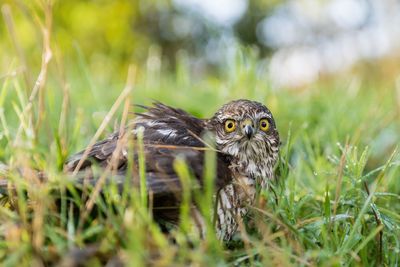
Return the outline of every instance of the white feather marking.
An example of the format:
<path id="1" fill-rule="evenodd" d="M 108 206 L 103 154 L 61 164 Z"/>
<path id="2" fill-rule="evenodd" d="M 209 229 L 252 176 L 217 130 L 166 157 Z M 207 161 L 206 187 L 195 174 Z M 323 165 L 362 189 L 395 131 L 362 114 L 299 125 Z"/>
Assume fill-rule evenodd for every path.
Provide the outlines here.
<path id="1" fill-rule="evenodd" d="M 230 190 L 231 185 L 229 185 L 224 189 L 226 190 L 221 190 L 221 196 L 220 194 L 222 206 L 225 208 L 230 209 L 232 208 L 231 204 L 227 195 L 226 191 L 230 192 L 229 188 Z"/>
<path id="2" fill-rule="evenodd" d="M 140 127 L 132 129 L 132 131 L 131 131 L 133 135 L 136 135 L 140 133 L 141 134 L 143 134 L 145 130 L 145 127 L 141 126 Z"/>
<path id="3" fill-rule="evenodd" d="M 171 137 L 176 136 L 176 132 L 175 130 L 167 129 L 159 129 L 156 131 L 162 135 L 169 136 Z"/>
<path id="4" fill-rule="evenodd" d="M 148 120 L 150 121 L 145 122 L 145 125 L 148 127 L 153 127 L 157 125 L 158 125 L 162 124 L 158 122 L 153 120 Z"/>

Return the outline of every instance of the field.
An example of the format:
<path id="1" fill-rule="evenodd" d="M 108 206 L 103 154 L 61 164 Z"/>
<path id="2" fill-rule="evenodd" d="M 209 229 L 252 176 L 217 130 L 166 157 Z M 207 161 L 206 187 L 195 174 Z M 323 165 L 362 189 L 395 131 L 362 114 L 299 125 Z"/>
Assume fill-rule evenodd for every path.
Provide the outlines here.
<path id="1" fill-rule="evenodd" d="M 375 266 L 379 265 L 398 266 L 400 255 L 400 159 L 398 148 L 400 137 L 400 91 L 399 82 L 371 77 L 364 71 L 344 74 L 318 82 L 301 89 L 276 89 L 270 83 L 264 63 L 251 48 L 238 47 L 220 73 L 199 78 L 191 72 L 186 53 L 177 54 L 175 70 L 162 69 L 162 60 L 151 54 L 147 64 L 134 64 L 106 80 L 103 75 L 108 66 L 102 66 L 102 73 L 88 64 L 78 45 L 67 59 L 53 41 L 44 39 L 44 50 L 25 72 L 18 69 L 20 59 L 17 53 L 0 75 L 0 160 L 9 169 L 3 172 L 0 213 L 0 260 L 2 266 L 76 266 L 81 260 L 84 266 L 124 263 L 129 266 L 217 266 Z M 270 189 L 260 192 L 256 203 L 247 217 L 240 233 L 231 241 L 225 244 L 218 241 L 210 227 L 205 239 L 200 239 L 191 225 L 192 220 L 182 207 L 182 223 L 168 235 L 164 234 L 151 218 L 138 188 L 127 188 L 121 196 L 112 184 L 103 187 L 103 198 L 98 197 L 90 204 L 92 191 L 82 196 L 72 189 L 74 182 L 63 173 L 63 162 L 72 154 L 85 148 L 93 138 L 100 139 L 119 128 L 124 116 L 133 117 L 134 104 L 150 104 L 154 99 L 184 109 L 199 117 L 210 117 L 217 108 L 230 100 L 240 98 L 253 99 L 266 104 L 274 115 L 282 141 L 279 164 L 276 169 L 276 181 L 271 182 Z M 94 203 L 98 216 L 88 215 L 87 207 Z M 40 182 L 36 169 L 46 174 L 48 181 Z M 203 198 L 205 210 L 211 210 L 209 199 Z M 25 77 L 26 72 L 32 77 L 33 83 L 28 83 Z M 78 205 L 79 210 L 73 209 L 72 202 Z M 65 191 L 76 192 L 69 195 Z"/>

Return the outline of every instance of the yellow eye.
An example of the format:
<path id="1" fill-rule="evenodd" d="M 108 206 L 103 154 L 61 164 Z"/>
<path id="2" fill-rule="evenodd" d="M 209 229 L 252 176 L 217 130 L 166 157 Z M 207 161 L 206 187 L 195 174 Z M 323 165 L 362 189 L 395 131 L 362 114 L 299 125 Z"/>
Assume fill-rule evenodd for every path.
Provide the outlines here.
<path id="1" fill-rule="evenodd" d="M 229 119 L 225 121 L 225 131 L 229 133 L 233 132 L 236 128 L 236 124 L 234 120 L 230 119 Z"/>
<path id="2" fill-rule="evenodd" d="M 268 131 L 269 127 L 269 123 L 267 119 L 261 119 L 259 125 L 261 126 L 259 126 L 262 131 Z"/>

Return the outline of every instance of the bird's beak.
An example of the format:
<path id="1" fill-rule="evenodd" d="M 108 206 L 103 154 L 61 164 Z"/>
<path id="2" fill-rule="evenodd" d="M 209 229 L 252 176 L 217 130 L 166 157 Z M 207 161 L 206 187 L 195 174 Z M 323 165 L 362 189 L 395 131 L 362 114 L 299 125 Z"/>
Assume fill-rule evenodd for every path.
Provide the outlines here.
<path id="1" fill-rule="evenodd" d="M 250 138 L 252 137 L 254 133 L 254 129 L 252 121 L 249 119 L 245 119 L 247 120 L 243 121 L 242 126 L 243 133 L 247 136 L 248 139 L 252 139 Z"/>

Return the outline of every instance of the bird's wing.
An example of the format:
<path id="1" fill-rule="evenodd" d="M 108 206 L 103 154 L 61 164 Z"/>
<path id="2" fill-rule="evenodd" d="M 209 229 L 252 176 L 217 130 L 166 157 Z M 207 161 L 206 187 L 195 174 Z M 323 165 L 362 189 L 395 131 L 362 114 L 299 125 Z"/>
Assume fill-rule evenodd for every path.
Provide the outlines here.
<path id="1" fill-rule="evenodd" d="M 204 157 L 204 150 L 205 146 L 200 137 L 205 129 L 205 122 L 188 114 L 182 110 L 173 108 L 160 103 L 156 103 L 151 107 L 143 107 L 147 111 L 137 114 L 132 123 L 132 132 L 135 139 L 136 131 L 143 126 L 144 134 L 143 138 L 147 189 L 153 194 L 155 198 L 178 193 L 182 190 L 180 180 L 174 169 L 174 162 L 177 157 L 183 158 L 197 181 L 197 185 L 201 187 L 202 185 Z M 109 136 L 107 139 L 97 142 L 90 150 L 86 159 L 84 159 L 80 170 L 88 169 L 94 164 L 106 167 L 109 163 L 121 137 L 118 132 Z M 231 180 L 231 172 L 229 168 L 229 159 L 227 155 L 217 153 L 217 172 L 215 184 L 217 188 L 221 188 Z M 136 163 L 139 154 L 136 151 L 130 152 L 126 144 L 122 144 L 118 157 L 117 171 L 121 176 L 125 176 L 127 166 L 128 158 L 131 155 Z M 84 154 L 84 150 L 70 157 L 65 166 L 67 171 L 72 172 L 77 166 Z"/>

